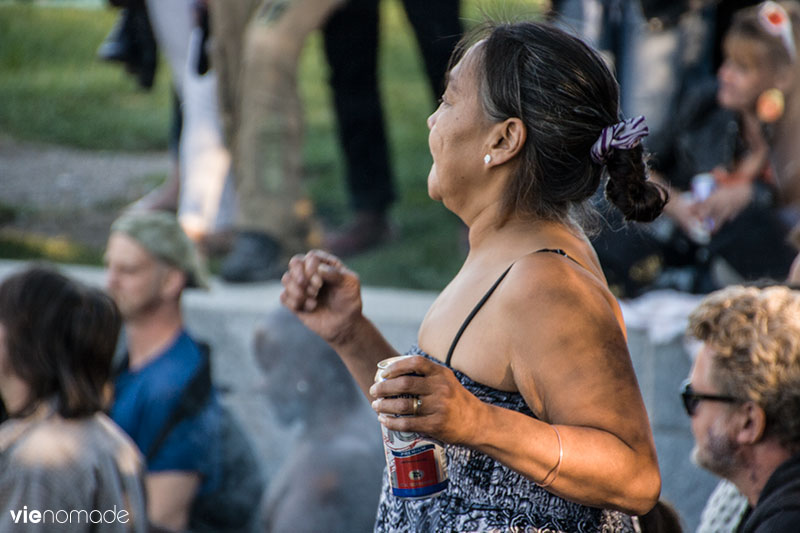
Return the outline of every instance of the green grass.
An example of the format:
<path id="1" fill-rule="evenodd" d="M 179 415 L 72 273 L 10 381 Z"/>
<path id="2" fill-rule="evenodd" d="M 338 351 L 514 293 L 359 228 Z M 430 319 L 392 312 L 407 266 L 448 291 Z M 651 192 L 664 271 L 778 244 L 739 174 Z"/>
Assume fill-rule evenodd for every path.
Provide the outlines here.
<path id="1" fill-rule="evenodd" d="M 145 93 L 119 66 L 95 60 L 96 50 L 115 20 L 116 12 L 110 9 L 90 10 L 65 7 L 36 7 L 30 2 L 11 2 L 0 0 L 0 132 L 21 140 L 39 141 L 89 149 L 138 150 L 165 149 L 170 111 L 170 79 L 162 60 L 153 90 Z M 431 161 L 427 146 L 426 118 L 434 107 L 413 34 L 398 0 L 382 0 L 380 79 L 398 200 L 391 212 L 399 233 L 394 242 L 348 261 L 360 273 L 365 284 L 440 290 L 456 271 L 464 257 L 461 247 L 461 223 L 439 204 L 427 198 L 426 180 Z M 300 67 L 300 89 L 307 117 L 304 156 L 307 187 L 321 218 L 328 223 L 342 223 L 349 216 L 342 158 L 336 137 L 326 67 L 319 35 L 312 36 L 306 47 Z M 500 15 L 534 14 L 540 2 L 528 0 L 464 0 L 462 13 L 467 25 L 482 18 L 481 9 Z M 25 256 L 26 249 L 16 242 L 9 244 L 0 236 L 0 257 Z M 49 257 L 46 247 L 30 245 L 29 255 Z M 92 254 L 79 250 L 73 255 L 91 260 Z"/>
<path id="2" fill-rule="evenodd" d="M 85 264 L 98 265 L 102 264 L 102 251 L 78 243 L 72 242 L 62 237 L 50 237 L 38 235 L 25 234 L 14 231 L 0 229 L 0 250 L 3 258 L 23 260 L 32 259 L 45 259 L 52 262 Z"/>
<path id="3" fill-rule="evenodd" d="M 110 10 L 90 10 L 63 8 L 43 8 L 22 4 L 18 5 L 0 5 L 0 130 L 19 139 L 41 141 L 83 148 L 131 150 L 162 149 L 166 143 L 170 101 L 170 80 L 163 63 L 152 91 L 138 89 L 134 79 L 116 64 L 103 63 L 95 58 L 96 50 L 113 23 L 116 14 Z"/>

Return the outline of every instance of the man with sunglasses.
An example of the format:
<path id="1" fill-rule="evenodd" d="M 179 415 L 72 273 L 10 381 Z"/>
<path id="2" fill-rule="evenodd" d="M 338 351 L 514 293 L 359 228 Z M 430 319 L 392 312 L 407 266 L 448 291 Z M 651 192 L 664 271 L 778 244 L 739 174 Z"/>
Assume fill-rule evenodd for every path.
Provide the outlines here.
<path id="1" fill-rule="evenodd" d="M 736 532 L 743 533 L 770 533 L 797 532 L 800 525 L 800 293 L 781 286 L 762 288 L 734 286 L 718 291 L 706 297 L 689 317 L 689 333 L 702 343 L 688 380 L 681 391 L 684 406 L 690 418 L 696 444 L 692 454 L 698 465 L 733 483 L 746 498 L 749 506 Z"/>

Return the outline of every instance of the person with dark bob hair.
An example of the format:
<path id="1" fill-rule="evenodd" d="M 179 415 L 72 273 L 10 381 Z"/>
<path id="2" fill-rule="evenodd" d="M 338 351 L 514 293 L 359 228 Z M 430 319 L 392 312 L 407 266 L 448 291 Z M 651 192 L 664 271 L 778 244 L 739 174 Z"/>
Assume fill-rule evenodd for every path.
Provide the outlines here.
<path id="1" fill-rule="evenodd" d="M 432 165 L 428 180 L 428 194 L 459 216 L 469 229 L 469 253 L 460 271 L 436 299 L 420 326 L 417 344 L 401 359 L 382 370 L 380 382 L 374 383 L 377 362 L 398 354 L 363 314 L 358 276 L 335 257 L 319 249 L 291 259 L 283 280 L 282 301 L 338 352 L 389 431 L 420 433 L 444 444 L 449 479 L 445 490 L 434 497 L 411 499 L 397 496 L 385 479 L 376 522 L 376 531 L 633 531 L 636 516 L 655 506 L 660 490 L 660 477 L 651 429 L 629 355 L 621 312 L 577 217 L 605 178 L 606 195 L 627 219 L 647 221 L 659 216 L 667 194 L 648 180 L 641 139 L 648 132 L 643 117 L 620 120 L 618 84 L 599 55 L 581 41 L 544 23 L 522 22 L 512 24 L 487 24 L 470 33 L 454 55 L 441 105 L 428 120 Z"/>
<path id="2" fill-rule="evenodd" d="M 136 446 L 103 412 L 110 398 L 109 375 L 121 322 L 120 315 L 113 301 L 99 289 L 86 287 L 49 268 L 35 266 L 10 276 L 0 284 L 0 395 L 10 418 L 0 425 L 0 508 L 11 511 L 0 515 L 0 531 L 11 531 L 24 522 L 48 530 L 70 521 L 70 531 L 147 531 L 142 475 L 143 462 Z"/>

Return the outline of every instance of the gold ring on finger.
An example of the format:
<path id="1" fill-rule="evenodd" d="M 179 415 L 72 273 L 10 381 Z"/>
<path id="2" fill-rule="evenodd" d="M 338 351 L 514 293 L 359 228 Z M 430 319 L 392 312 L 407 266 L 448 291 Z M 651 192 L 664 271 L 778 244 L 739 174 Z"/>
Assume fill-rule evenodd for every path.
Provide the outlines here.
<path id="1" fill-rule="evenodd" d="M 413 405 L 413 416 L 417 416 L 421 407 L 421 400 L 419 397 L 415 397 L 417 398 L 414 398 L 412 403 Z"/>

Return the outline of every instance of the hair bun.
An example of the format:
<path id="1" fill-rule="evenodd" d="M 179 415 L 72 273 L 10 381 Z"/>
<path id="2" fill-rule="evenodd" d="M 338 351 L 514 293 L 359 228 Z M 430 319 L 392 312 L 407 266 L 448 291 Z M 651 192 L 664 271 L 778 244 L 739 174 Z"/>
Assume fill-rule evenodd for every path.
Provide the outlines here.
<path id="1" fill-rule="evenodd" d="M 609 177 L 605 190 L 606 198 L 620 210 L 626 220 L 641 222 L 650 222 L 659 216 L 668 200 L 668 193 L 663 187 L 647 179 L 647 170 L 643 155 L 644 151 L 640 144 L 629 150 L 619 149 L 611 150 L 606 163 Z"/>

